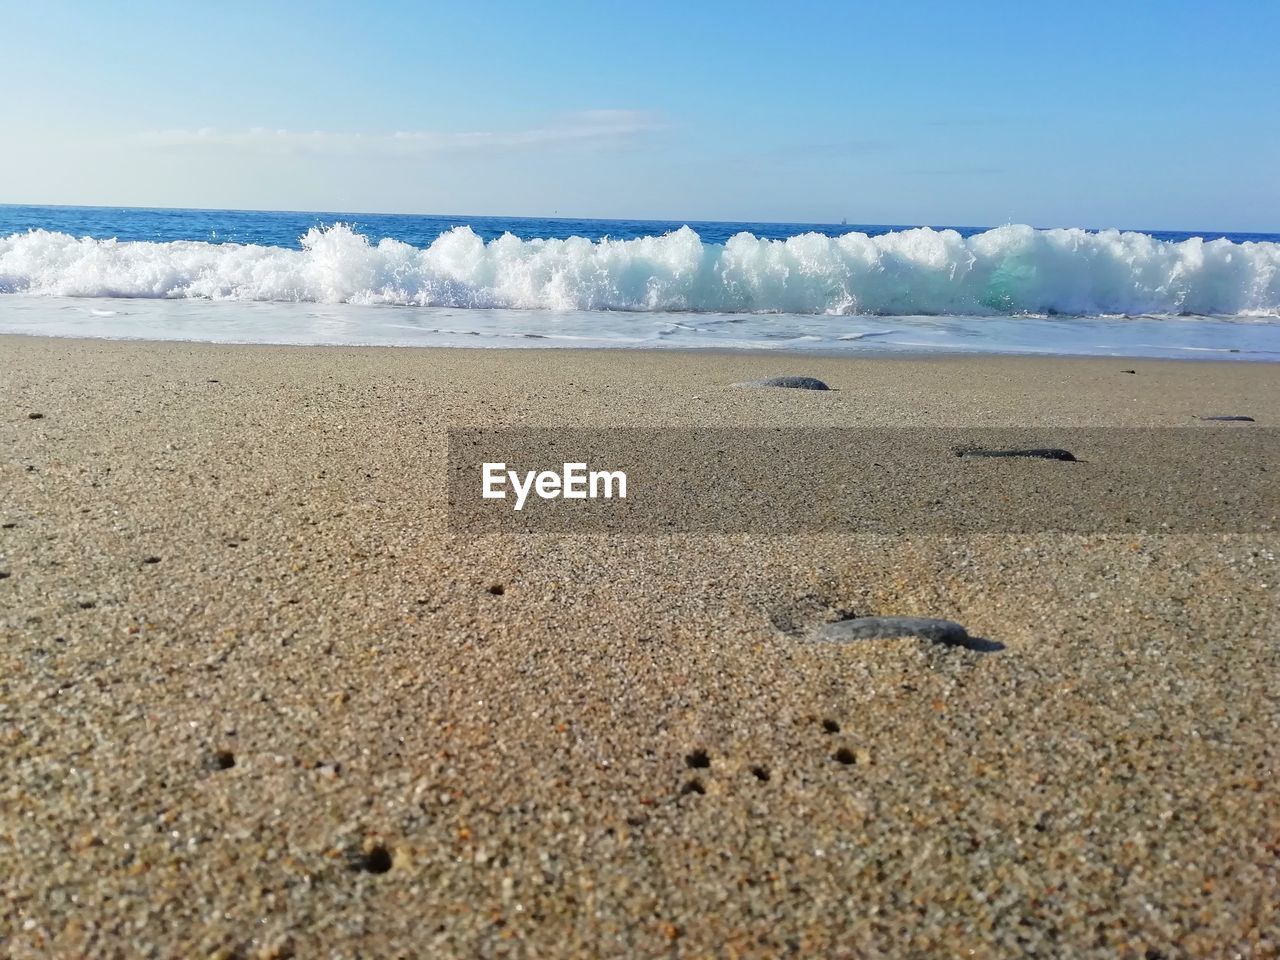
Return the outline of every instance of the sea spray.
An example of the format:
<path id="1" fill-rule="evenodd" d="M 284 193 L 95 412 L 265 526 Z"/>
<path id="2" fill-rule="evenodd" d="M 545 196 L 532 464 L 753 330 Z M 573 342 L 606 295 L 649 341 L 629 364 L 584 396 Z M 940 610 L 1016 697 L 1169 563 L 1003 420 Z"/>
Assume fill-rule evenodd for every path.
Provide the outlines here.
<path id="1" fill-rule="evenodd" d="M 660 236 L 625 239 L 521 239 L 509 234 L 487 242 L 466 226 L 450 229 L 424 249 L 391 238 L 374 243 L 347 224 L 309 230 L 298 249 L 253 244 L 98 240 L 39 229 L 0 238 L 0 292 L 69 297 L 189 298 L 544 310 L 666 311 L 904 316 L 909 315 L 1135 315 L 1280 316 L 1280 243 L 1192 239 L 1166 242 L 1141 233 L 1004 226 L 965 238 L 957 230 L 907 229 L 874 236 L 855 232 L 834 238 L 813 232 L 775 241 L 740 232 L 723 244 L 706 244 L 688 226 Z"/>

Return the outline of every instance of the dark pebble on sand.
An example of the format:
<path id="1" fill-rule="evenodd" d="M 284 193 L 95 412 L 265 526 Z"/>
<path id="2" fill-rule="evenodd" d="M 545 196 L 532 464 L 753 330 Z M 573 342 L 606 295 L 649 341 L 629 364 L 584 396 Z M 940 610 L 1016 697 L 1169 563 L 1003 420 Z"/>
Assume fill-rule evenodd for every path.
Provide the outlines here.
<path id="1" fill-rule="evenodd" d="M 1237 422 L 1255 422 L 1253 417 L 1241 415 L 1215 415 L 1197 418 L 1206 421 Z"/>
<path id="2" fill-rule="evenodd" d="M 734 386 L 758 388 L 785 388 L 807 390 L 825 391 L 830 389 L 826 383 L 816 378 L 805 376 L 779 376 L 739 383 Z"/>
<path id="3" fill-rule="evenodd" d="M 32 412 L 28 414 L 28 418 L 32 420 L 36 420 L 43 419 L 45 415 L 42 413 L 36 412 Z"/>
<path id="4" fill-rule="evenodd" d="M 348 863 L 351 870 L 374 874 L 383 874 L 388 872 L 392 869 L 394 862 L 391 850 L 382 844 L 378 844 L 365 850 L 348 852 Z"/>
<path id="5" fill-rule="evenodd" d="M 888 616 L 884 617 L 864 617 L 838 621 L 821 625 L 810 635 L 813 641 L 840 643 L 868 639 L 918 637 L 939 643 L 963 645 L 970 640 L 968 632 L 961 624 L 946 619 Z"/>
<path id="6" fill-rule="evenodd" d="M 1070 462 L 1078 462 L 1077 458 L 1069 451 L 1061 448 L 992 449 L 966 448 L 955 448 L 954 453 L 960 457 L 1015 458 L 1032 458 Z"/>
<path id="7" fill-rule="evenodd" d="M 1122 373 L 1127 374 L 1136 374 L 1136 370 L 1132 369 L 1126 369 L 1121 371 Z"/>

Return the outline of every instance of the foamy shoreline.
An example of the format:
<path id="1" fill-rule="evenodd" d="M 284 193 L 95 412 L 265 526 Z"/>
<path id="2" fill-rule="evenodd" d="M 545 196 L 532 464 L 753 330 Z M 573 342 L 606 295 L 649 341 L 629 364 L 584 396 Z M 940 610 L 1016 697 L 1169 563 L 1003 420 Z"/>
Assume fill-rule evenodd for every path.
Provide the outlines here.
<path id="1" fill-rule="evenodd" d="M 1261 318 L 1189 317 L 931 317 L 819 316 L 791 314 L 703 314 L 663 312 L 506 310 L 370 305 L 156 299 L 49 297 L 0 294 L 0 334 L 191 342 L 359 346 L 726 350 L 854 357 L 921 354 L 1134 357 L 1280 361 L 1280 323 Z"/>

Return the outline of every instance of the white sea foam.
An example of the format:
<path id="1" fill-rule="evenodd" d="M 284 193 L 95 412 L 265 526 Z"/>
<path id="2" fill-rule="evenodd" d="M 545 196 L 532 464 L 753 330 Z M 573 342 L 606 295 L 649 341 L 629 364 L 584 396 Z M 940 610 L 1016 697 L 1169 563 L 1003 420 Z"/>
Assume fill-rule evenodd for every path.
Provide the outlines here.
<path id="1" fill-rule="evenodd" d="M 704 243 L 687 227 L 659 237 L 593 241 L 584 238 L 520 240 L 510 234 L 486 243 L 468 227 L 453 228 L 423 250 L 390 238 L 374 244 L 348 225 L 308 231 L 300 249 L 186 241 L 161 243 L 87 239 L 41 230 L 0 238 L 0 292 L 69 297 L 181 298 L 524 309 L 900 315 L 1280 315 L 1280 243 L 1215 240 L 1160 241 L 1142 233 L 1004 226 L 967 238 L 954 231 L 918 228 L 873 237 L 857 232 L 834 238 L 812 233 L 775 241 L 740 233 L 722 245 Z"/>

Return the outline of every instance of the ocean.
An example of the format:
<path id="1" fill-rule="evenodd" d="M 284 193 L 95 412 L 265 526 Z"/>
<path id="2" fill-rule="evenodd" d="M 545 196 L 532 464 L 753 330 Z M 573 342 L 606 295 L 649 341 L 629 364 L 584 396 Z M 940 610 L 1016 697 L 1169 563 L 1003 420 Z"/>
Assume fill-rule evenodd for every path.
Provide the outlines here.
<path id="1" fill-rule="evenodd" d="M 634 221 L 0 205 L 0 332 L 71 336 L 267 343 L 423 345 L 701 347 L 835 353 L 928 352 L 1026 353 L 1280 360 L 1280 234 L 978 227 Z"/>

